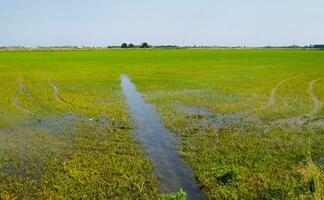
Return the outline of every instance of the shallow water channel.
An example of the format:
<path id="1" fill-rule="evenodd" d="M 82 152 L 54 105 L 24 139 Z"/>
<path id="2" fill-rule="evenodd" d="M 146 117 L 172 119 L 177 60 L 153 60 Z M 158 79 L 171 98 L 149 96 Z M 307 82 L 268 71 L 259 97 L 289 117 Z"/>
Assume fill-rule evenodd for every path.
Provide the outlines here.
<path id="1" fill-rule="evenodd" d="M 177 139 L 163 124 L 156 113 L 152 105 L 145 103 L 143 98 L 134 85 L 126 75 L 121 75 L 121 84 L 123 92 L 127 98 L 129 108 L 133 125 L 135 126 L 133 133 L 136 138 L 138 138 L 145 148 L 149 159 L 153 162 L 155 169 L 155 173 L 159 180 L 159 184 L 160 188 L 163 193 L 178 192 L 181 188 L 186 191 L 189 199 L 205 199 L 203 194 L 199 188 L 196 181 L 193 176 L 191 170 L 177 153 L 176 144 Z"/>

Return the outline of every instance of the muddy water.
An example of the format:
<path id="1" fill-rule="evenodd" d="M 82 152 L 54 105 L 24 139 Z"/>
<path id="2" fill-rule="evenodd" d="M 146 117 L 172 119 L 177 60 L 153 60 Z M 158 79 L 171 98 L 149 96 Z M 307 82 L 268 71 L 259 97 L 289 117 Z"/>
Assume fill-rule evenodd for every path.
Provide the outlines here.
<path id="1" fill-rule="evenodd" d="M 121 84 L 123 92 L 127 98 L 128 105 L 130 110 L 132 121 L 135 126 L 134 135 L 139 139 L 146 149 L 149 158 L 153 163 L 155 167 L 155 173 L 159 179 L 159 182 L 162 192 L 178 192 L 181 188 L 186 191 L 189 199 L 205 199 L 203 194 L 199 188 L 192 174 L 192 171 L 177 153 L 176 144 L 176 137 L 166 129 L 151 105 L 145 103 L 140 93 L 138 93 L 135 87 L 128 77 L 122 74 L 121 79 Z"/>

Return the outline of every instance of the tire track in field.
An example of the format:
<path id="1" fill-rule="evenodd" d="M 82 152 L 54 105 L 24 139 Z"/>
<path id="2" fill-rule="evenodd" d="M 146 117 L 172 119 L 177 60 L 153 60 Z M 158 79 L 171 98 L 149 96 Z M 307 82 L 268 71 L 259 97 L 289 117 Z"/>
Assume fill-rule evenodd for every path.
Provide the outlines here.
<path id="1" fill-rule="evenodd" d="M 77 108 L 85 111 L 89 111 L 89 108 L 82 106 L 74 104 L 66 100 L 59 95 L 59 91 L 57 87 L 51 79 L 49 79 L 49 82 L 52 87 L 54 93 L 55 99 L 59 102 L 64 105 L 69 106 L 73 108 Z"/>
<path id="2" fill-rule="evenodd" d="M 283 80 L 276 85 L 273 89 L 270 96 L 268 103 L 261 107 L 261 111 L 262 110 L 266 109 L 275 104 L 276 96 L 277 91 L 279 90 L 280 86 L 284 84 L 288 79 L 284 79 L 286 80 Z"/>
<path id="3" fill-rule="evenodd" d="M 49 80 L 49 82 L 52 87 L 54 94 L 56 100 L 61 103 L 65 105 L 70 104 L 62 98 L 59 94 L 57 86 L 54 84 L 52 80 Z"/>
<path id="4" fill-rule="evenodd" d="M 309 94 L 312 98 L 314 102 L 314 106 L 313 110 L 309 113 L 308 112 L 307 116 L 311 116 L 316 114 L 320 108 L 321 106 L 321 102 L 318 98 L 314 93 L 314 86 L 317 81 L 321 79 L 321 77 L 318 78 L 313 80 L 309 83 L 309 88 L 308 92 Z"/>
<path id="5" fill-rule="evenodd" d="M 266 104 L 257 109 L 254 109 L 246 112 L 243 114 L 248 114 L 252 112 L 265 110 L 266 109 L 270 107 L 275 104 L 276 96 L 276 94 L 280 87 L 282 85 L 290 79 L 286 79 L 281 81 L 272 89 L 268 102 Z"/>
<path id="6" fill-rule="evenodd" d="M 23 76 L 21 76 L 19 83 L 19 85 L 17 89 L 16 94 L 13 98 L 12 104 L 13 102 L 13 104 L 17 109 L 22 111 L 26 113 L 34 115 L 35 113 L 33 112 L 21 105 L 20 104 L 18 101 L 18 97 L 20 93 L 24 91 L 23 78 Z"/>
<path id="7" fill-rule="evenodd" d="M 321 106 L 321 102 L 318 98 L 314 93 L 314 86 L 317 81 L 321 79 L 321 77 L 319 77 L 309 82 L 309 87 L 308 92 L 309 94 L 312 98 L 314 102 L 314 107 L 312 111 L 310 113 L 299 116 L 295 116 L 290 118 L 282 119 L 278 119 L 271 122 L 269 123 L 273 126 L 276 126 L 284 124 L 288 124 L 301 126 L 309 123 L 313 121 L 319 119 L 313 115 L 315 115 L 317 113 Z"/>

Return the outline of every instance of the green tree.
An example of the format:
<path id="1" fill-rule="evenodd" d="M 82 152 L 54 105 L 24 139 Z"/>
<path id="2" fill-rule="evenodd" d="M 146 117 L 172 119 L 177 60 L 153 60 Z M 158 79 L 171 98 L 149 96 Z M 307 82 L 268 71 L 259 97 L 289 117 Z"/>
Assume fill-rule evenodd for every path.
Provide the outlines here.
<path id="1" fill-rule="evenodd" d="M 128 48 L 134 48 L 136 46 L 134 44 L 130 43 L 128 46 Z"/>
<path id="2" fill-rule="evenodd" d="M 147 42 L 143 42 L 145 43 L 142 43 L 141 48 L 149 48 L 149 46 Z"/>
<path id="3" fill-rule="evenodd" d="M 127 43 L 123 43 L 121 46 L 121 48 L 127 48 L 128 47 Z"/>

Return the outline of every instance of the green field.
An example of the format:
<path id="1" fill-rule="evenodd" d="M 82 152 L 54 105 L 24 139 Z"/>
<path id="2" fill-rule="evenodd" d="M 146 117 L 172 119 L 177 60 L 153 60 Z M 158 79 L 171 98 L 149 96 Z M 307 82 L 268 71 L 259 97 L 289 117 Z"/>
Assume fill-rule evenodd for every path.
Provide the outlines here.
<path id="1" fill-rule="evenodd" d="M 133 129 L 125 98 L 120 87 L 120 74 L 127 74 L 147 101 L 154 105 L 163 122 L 173 133 L 182 137 L 177 146 L 179 153 L 192 168 L 202 190 L 208 199 L 323 199 L 324 142 L 324 51 L 316 50 L 244 49 L 167 49 L 132 50 L 105 50 L 17 51 L 0 51 L 0 199 L 82 199 L 159 199 L 160 195 L 152 164 L 145 156 L 145 149 L 131 134 Z"/>

